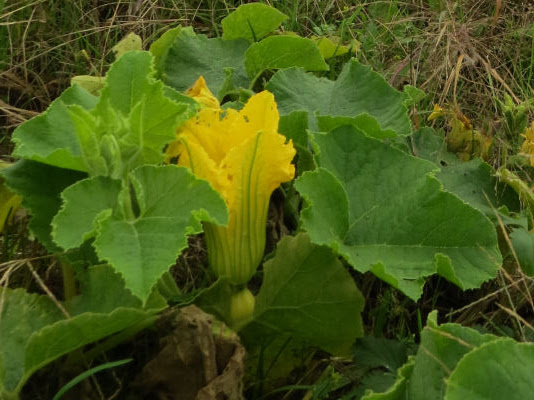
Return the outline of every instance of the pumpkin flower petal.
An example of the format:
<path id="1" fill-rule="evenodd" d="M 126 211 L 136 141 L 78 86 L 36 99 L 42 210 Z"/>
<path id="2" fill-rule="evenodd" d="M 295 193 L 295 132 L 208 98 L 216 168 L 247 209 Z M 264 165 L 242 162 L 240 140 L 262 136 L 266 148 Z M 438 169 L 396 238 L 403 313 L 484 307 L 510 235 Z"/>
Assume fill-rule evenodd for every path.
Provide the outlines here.
<path id="1" fill-rule="evenodd" d="M 207 86 L 205 79 L 201 75 L 189 90 L 185 91 L 185 94 L 195 99 L 198 103 L 207 108 L 218 109 L 220 108 L 220 104 L 218 100 L 212 93 Z"/>
<path id="2" fill-rule="evenodd" d="M 437 104 L 434 104 L 433 110 L 431 114 L 428 116 L 427 121 L 431 121 L 445 115 L 445 111 L 442 107 Z"/>
<path id="3" fill-rule="evenodd" d="M 225 200 L 229 210 L 229 222 L 227 226 L 220 226 L 210 223 L 204 223 L 210 265 L 218 276 L 228 278 L 233 285 L 245 285 L 255 272 L 262 259 L 265 245 L 265 227 L 270 197 L 274 189 L 282 183 L 291 180 L 294 176 L 295 170 L 291 162 L 296 152 L 291 142 L 286 143 L 286 138 L 278 132 L 279 114 L 272 94 L 265 91 L 251 97 L 245 106 L 241 111 L 204 109 L 199 111 L 197 117 L 187 122 L 178 133 L 178 144 L 169 146 L 175 156 L 179 157 L 178 164 L 189 167 L 198 176 L 209 181 L 215 189 L 219 191 Z"/>

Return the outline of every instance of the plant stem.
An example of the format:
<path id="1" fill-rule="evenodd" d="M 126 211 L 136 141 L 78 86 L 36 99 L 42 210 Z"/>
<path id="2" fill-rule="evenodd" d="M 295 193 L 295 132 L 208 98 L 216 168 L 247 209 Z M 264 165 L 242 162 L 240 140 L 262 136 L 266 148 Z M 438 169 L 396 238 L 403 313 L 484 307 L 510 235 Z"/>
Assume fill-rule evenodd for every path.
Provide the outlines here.
<path id="1" fill-rule="evenodd" d="M 64 294 L 64 298 L 66 301 L 70 300 L 75 297 L 77 293 L 76 286 L 76 282 L 73 267 L 64 259 L 59 257 L 59 262 L 61 267 L 63 280 Z"/>

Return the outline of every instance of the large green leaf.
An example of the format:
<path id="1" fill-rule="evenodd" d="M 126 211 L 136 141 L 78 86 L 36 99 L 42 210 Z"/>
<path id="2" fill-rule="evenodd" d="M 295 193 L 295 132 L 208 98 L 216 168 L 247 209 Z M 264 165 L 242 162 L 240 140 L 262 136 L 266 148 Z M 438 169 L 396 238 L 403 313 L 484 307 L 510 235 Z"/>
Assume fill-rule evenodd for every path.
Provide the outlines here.
<path id="1" fill-rule="evenodd" d="M 163 151 L 164 146 L 175 138 L 175 131 L 177 126 L 191 116 L 193 111 L 190 106 L 190 101 L 170 88 L 165 88 L 162 82 L 154 79 L 153 57 L 150 53 L 141 51 L 132 51 L 125 54 L 113 64 L 106 76 L 106 85 L 101 91 L 99 102 L 94 110 L 88 111 L 80 107 L 71 106 L 69 110 L 81 148 L 86 166 L 91 175 L 103 175 L 118 179 L 124 178 L 129 172 L 141 165 L 162 162 L 164 158 Z"/>
<path id="2" fill-rule="evenodd" d="M 459 197 L 473 207 L 482 212 L 497 224 L 501 223 L 497 220 L 497 213 L 504 224 L 518 225 L 518 221 L 499 211 L 499 207 L 506 206 L 508 210 L 519 211 L 519 200 L 517 194 L 507 185 L 498 181 L 494 176 L 495 172 L 491 166 L 480 159 L 474 159 L 463 163 L 453 154 L 447 152 L 447 147 L 442 135 L 430 128 L 422 128 L 407 139 L 410 149 L 410 153 L 416 156 L 433 162 L 440 167 L 441 171 L 436 176 L 446 189 Z"/>
<path id="3" fill-rule="evenodd" d="M 408 362 L 398 369 L 397 374 L 397 378 L 394 384 L 386 391 L 382 393 L 375 393 L 373 392 L 367 393 L 360 399 L 363 400 L 412 400 L 406 395 L 407 388 L 414 366 L 414 358 L 410 358 Z"/>
<path id="4" fill-rule="evenodd" d="M 133 196 L 132 202 L 137 204 L 138 210 L 133 217 L 124 214 L 117 210 L 106 218 L 97 218 L 98 230 L 94 245 L 100 258 L 110 263 L 118 272 L 122 274 L 128 289 L 145 302 L 151 289 L 164 272 L 173 264 L 180 253 L 187 245 L 187 235 L 202 232 L 200 221 L 211 221 L 222 225 L 226 224 L 227 218 L 226 205 L 218 193 L 205 181 L 197 179 L 184 167 L 169 166 L 146 166 L 138 168 L 129 177 L 133 190 L 128 187 L 123 188 L 119 198 L 128 199 Z M 75 199 L 71 198 L 69 203 L 74 207 L 78 206 Z M 76 214 L 72 212 L 73 221 Z"/>
<path id="5" fill-rule="evenodd" d="M 139 308 L 143 307 L 141 301 L 125 288 L 124 280 L 110 265 L 100 265 L 92 266 L 83 269 L 77 273 L 77 278 L 80 283 L 80 295 L 68 301 L 65 307 L 73 317 L 86 312 L 101 313 L 109 313 L 120 307 Z"/>
<path id="6" fill-rule="evenodd" d="M 443 133 L 428 127 L 424 127 L 413 133 L 410 137 L 406 138 L 406 141 L 409 146 L 410 153 L 419 158 L 421 158 L 432 162 L 439 166 L 454 165 L 461 161 L 456 156 L 456 155 L 447 151 L 447 145 L 444 139 Z"/>
<path id="7" fill-rule="evenodd" d="M 13 134 L 13 140 L 16 145 L 13 152 L 13 156 L 42 162 L 54 166 L 82 171 L 87 171 L 82 158 L 82 152 L 75 132 L 75 128 L 68 110 L 68 105 L 76 105 L 87 110 L 95 107 L 98 98 L 76 85 L 63 92 L 61 96 L 52 103 L 44 113 L 26 122 L 18 127 Z"/>
<path id="8" fill-rule="evenodd" d="M 250 83 L 244 67 L 245 52 L 250 44 L 247 40 L 241 39 L 229 41 L 219 38 L 209 39 L 204 35 L 196 35 L 191 29 L 183 28 L 173 37 L 169 36 L 166 44 L 170 47 L 165 51 L 161 48 L 164 44 L 157 48 L 157 52 L 164 55 L 160 67 L 160 73 L 165 83 L 182 92 L 192 86 L 199 76 L 203 76 L 212 92 L 218 95 L 220 99 L 224 96 L 226 87 L 247 87 Z"/>
<path id="9" fill-rule="evenodd" d="M 534 232 L 530 232 L 523 228 L 519 228 L 512 231 L 509 236 L 518 262 L 523 272 L 529 276 L 534 276 Z"/>
<path id="10" fill-rule="evenodd" d="M 36 371 L 59 357 L 76 349 L 120 331 L 126 328 L 142 322 L 154 314 L 156 310 L 147 311 L 139 309 L 127 308 L 117 308 L 108 314 L 86 312 L 71 318 L 62 320 L 45 327 L 31 335 L 25 347 L 24 368 L 24 376 L 19 384 L 19 386 Z"/>
<path id="11" fill-rule="evenodd" d="M 14 154 L 18 157 L 40 161 L 55 166 L 87 172 L 91 175 L 103 175 L 118 179 L 126 176 L 128 172 L 141 165 L 161 162 L 164 158 L 163 149 L 166 144 L 174 139 L 176 127 L 192 115 L 194 111 L 190 99 L 154 79 L 153 57 L 150 53 L 141 51 L 132 51 L 125 54 L 113 64 L 105 78 L 105 84 L 98 99 L 76 85 L 68 89 L 51 106 L 46 112 L 22 125 L 13 136 L 17 145 Z"/>
<path id="12" fill-rule="evenodd" d="M 353 118 L 366 113 L 377 120 L 382 131 L 390 131 L 387 136 L 402 135 L 407 135 L 411 133 L 411 126 L 404 103 L 406 95 L 393 89 L 379 74 L 353 60 L 346 64 L 336 81 L 316 77 L 297 68 L 291 68 L 277 72 L 265 87 L 274 94 L 281 114 L 285 115 L 297 110 L 308 111 L 311 129 L 317 129 L 315 114 L 322 116 L 340 116 Z M 357 126 L 366 132 L 365 125 L 369 125 L 368 118 L 364 118 L 360 121 L 364 126 Z"/>
<path id="13" fill-rule="evenodd" d="M 154 316 L 164 305 L 154 303 L 151 309 L 142 310 L 140 301 L 124 288 L 124 283 L 119 275 L 113 272 L 110 266 L 92 266 L 80 276 L 83 294 L 64 305 L 72 318 L 67 318 L 50 298 L 28 293 L 21 289 L 12 290 L 8 289 L 0 290 L 3 302 L 0 312 L 0 398 L 16 398 L 23 385 L 34 372 L 63 355 L 83 346 L 140 323 Z"/>
<path id="14" fill-rule="evenodd" d="M 418 400 L 442 400 L 447 389 L 448 380 L 459 363 L 469 354 L 487 343 L 499 341 L 499 337 L 489 334 L 482 334 L 470 328 L 463 327 L 459 324 L 449 323 L 437 326 L 437 312 L 432 312 L 428 317 L 427 325 L 421 333 L 421 342 L 416 356 L 410 359 L 397 373 L 397 380 L 391 388 L 382 393 L 370 393 L 362 398 L 366 400 L 399 400 L 403 399 Z M 478 368 L 483 375 L 487 364 L 481 364 Z M 463 399 L 470 399 L 473 397 L 467 396 Z"/>
<path id="15" fill-rule="evenodd" d="M 63 191 L 61 195 L 63 202 L 62 207 L 52 221 L 53 230 L 52 235 L 56 243 L 66 250 L 78 247 L 84 242 L 96 234 L 95 220 L 99 214 L 106 211 L 111 212 L 116 205 L 121 186 L 121 182 L 107 177 L 100 176 L 82 180 L 74 184 Z"/>
<path id="16" fill-rule="evenodd" d="M 497 237 L 492 224 L 486 217 L 451 194 L 444 191 L 432 174 L 438 170 L 432 163 L 414 158 L 377 140 L 368 137 L 353 126 L 342 126 L 327 134 L 315 135 L 319 153 L 319 169 L 305 174 L 296 181 L 296 188 L 306 199 L 308 206 L 302 213 L 302 223 L 314 243 L 328 245 L 344 256 L 353 267 L 362 272 L 369 270 L 413 299 L 420 297 L 425 277 L 437 273 L 464 289 L 477 287 L 494 276 L 500 264 L 501 256 L 497 246 Z"/>
<path id="17" fill-rule="evenodd" d="M 442 167 L 436 177 L 443 185 L 445 189 L 455 194 L 470 205 L 483 213 L 490 218 L 496 218 L 496 209 L 504 203 L 510 210 L 519 210 L 519 201 L 518 197 L 512 189 L 503 184 L 499 184 L 497 180 L 493 175 L 495 172 L 491 166 L 480 159 L 475 159 L 470 161 Z"/>
<path id="18" fill-rule="evenodd" d="M 364 299 L 350 275 L 330 249 L 312 244 L 304 233 L 294 237 L 285 236 L 278 244 L 275 257 L 264 264 L 264 280 L 256 301 L 256 306 L 253 320 L 244 330 L 243 335 L 259 337 L 289 333 L 292 337 L 320 347 L 334 353 L 347 354 L 355 339 L 363 335 L 361 315 L 364 305 Z"/>
<path id="19" fill-rule="evenodd" d="M 446 381 L 460 360 L 467 354 L 479 346 L 498 339 L 498 337 L 490 334 L 482 334 L 470 328 L 463 327 L 459 324 L 449 323 L 438 326 L 436 322 L 436 313 L 429 315 L 427 325 L 421 335 L 421 343 L 415 359 L 415 364 L 407 390 L 408 398 L 415 400 L 442 400 L 446 389 Z"/>
<path id="20" fill-rule="evenodd" d="M 366 113 L 360 114 L 355 117 L 337 116 L 326 115 L 324 116 L 316 116 L 317 120 L 317 129 L 322 132 L 328 132 L 338 127 L 345 125 L 351 125 L 357 128 L 363 132 L 368 136 L 379 139 L 396 137 L 397 133 L 391 129 L 383 129 L 380 125 L 377 119 Z"/>
<path id="21" fill-rule="evenodd" d="M 447 390 L 445 394 L 445 400 L 499 400 L 503 399 L 516 400 L 532 399 L 534 386 L 532 379 L 532 374 L 534 370 L 534 343 L 518 343 L 510 339 L 503 339 L 483 345 L 469 353 L 460 361 L 448 380 Z"/>
<path id="22" fill-rule="evenodd" d="M 252 44 L 247 51 L 245 55 L 245 64 L 246 70 L 250 78 L 254 78 L 258 74 L 265 70 L 295 67 L 301 67 L 309 71 L 324 71 L 329 69 L 315 43 L 310 39 L 290 35 L 269 36 L 260 42 Z"/>
<path id="23" fill-rule="evenodd" d="M 177 27 L 173 28 L 166 31 L 156 40 L 152 43 L 149 49 L 150 53 L 154 56 L 155 61 L 155 65 L 158 77 L 161 77 L 162 70 L 167 56 L 170 48 L 177 35 L 181 32 L 182 28 L 181 25 Z"/>
<path id="24" fill-rule="evenodd" d="M 23 206 L 30 211 L 32 218 L 30 224 L 30 228 L 39 241 L 46 246 L 48 250 L 52 252 L 58 250 L 57 246 L 53 241 L 51 235 L 51 222 L 54 216 L 58 211 L 61 205 L 61 200 L 60 195 L 63 190 L 74 183 L 86 177 L 87 174 L 72 170 L 54 167 L 49 165 L 33 161 L 25 160 L 20 160 L 11 167 L 1 171 L 2 176 L 5 178 L 7 186 L 12 189 L 23 197 Z"/>
<path id="25" fill-rule="evenodd" d="M 223 32 L 222 38 L 226 40 L 231 40 L 243 38 L 253 42 L 260 40 L 261 38 L 275 30 L 280 24 L 288 18 L 287 16 L 276 9 L 267 5 L 260 3 L 251 3 L 249 4 L 244 4 L 240 6 L 221 21 Z"/>
<path id="26" fill-rule="evenodd" d="M 2 306 L 0 310 L 0 397 L 4 398 L 7 393 L 19 391 L 22 379 L 27 372 L 25 365 L 25 347 L 30 336 L 44 327 L 61 319 L 62 315 L 60 311 L 49 298 L 33 294 L 28 294 L 22 289 L 11 290 L 2 288 L 0 292 L 2 299 Z"/>

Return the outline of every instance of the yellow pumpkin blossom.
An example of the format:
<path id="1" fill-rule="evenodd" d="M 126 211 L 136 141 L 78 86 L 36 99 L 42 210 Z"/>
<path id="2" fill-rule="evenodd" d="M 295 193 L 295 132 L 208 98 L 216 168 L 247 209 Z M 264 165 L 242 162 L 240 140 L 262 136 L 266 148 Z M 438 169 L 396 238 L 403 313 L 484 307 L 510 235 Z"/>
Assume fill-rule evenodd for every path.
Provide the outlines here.
<path id="1" fill-rule="evenodd" d="M 238 111 L 233 109 L 223 110 L 217 107 L 202 108 L 195 117 L 185 123 L 177 134 L 177 141 L 167 149 L 167 159 L 178 157 L 178 165 L 189 167 L 195 175 L 209 181 L 225 200 L 229 211 L 229 221 L 227 226 L 221 226 L 211 223 L 205 223 L 204 228 L 208 249 L 208 259 L 211 266 L 218 276 L 227 278 L 235 286 L 245 285 L 255 272 L 262 259 L 265 245 L 266 222 L 270 197 L 273 191 L 283 182 L 289 181 L 294 177 L 295 169 L 291 162 L 296 152 L 291 142 L 286 143 L 286 138 L 278 132 L 279 115 L 273 95 L 266 90 L 251 97 L 242 110 Z M 205 98 L 211 94 L 206 87 L 198 91 Z M 197 82 L 194 87 L 204 85 Z M 192 89 L 190 93 L 198 93 Z"/>
<path id="2" fill-rule="evenodd" d="M 525 133 L 520 136 L 524 136 L 524 141 L 521 148 L 521 152 L 525 154 L 529 158 L 530 166 L 534 166 L 534 122 L 532 122 L 530 126 L 526 128 Z"/>
<path id="3" fill-rule="evenodd" d="M 428 116 L 427 121 L 431 121 L 438 118 L 443 116 L 446 114 L 444 109 L 440 106 L 438 104 L 434 104 L 433 110 L 431 114 Z"/>
<path id="4" fill-rule="evenodd" d="M 192 87 L 185 92 L 185 94 L 193 98 L 200 104 L 206 108 L 213 108 L 217 109 L 220 108 L 220 104 L 218 100 L 211 92 L 207 86 L 205 79 L 201 76 L 197 80 Z"/>

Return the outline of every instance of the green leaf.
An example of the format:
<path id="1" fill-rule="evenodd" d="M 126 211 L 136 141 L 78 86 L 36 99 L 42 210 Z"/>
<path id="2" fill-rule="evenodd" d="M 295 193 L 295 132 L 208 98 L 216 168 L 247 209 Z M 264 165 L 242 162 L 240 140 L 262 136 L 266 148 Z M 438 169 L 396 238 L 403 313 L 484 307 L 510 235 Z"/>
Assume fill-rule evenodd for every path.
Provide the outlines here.
<path id="1" fill-rule="evenodd" d="M 334 57 L 343 55 L 349 53 L 349 49 L 347 46 L 340 44 L 340 37 L 318 37 L 316 36 L 311 38 L 316 44 L 320 52 L 324 59 L 328 59 Z"/>
<path id="2" fill-rule="evenodd" d="M 443 137 L 430 128 L 423 128 L 407 139 L 412 153 L 416 156 L 433 162 L 442 169 L 436 176 L 446 189 L 459 197 L 473 207 L 484 213 L 489 218 L 499 223 L 496 218 L 496 209 L 503 205 L 514 211 L 519 211 L 519 200 L 513 190 L 506 185 L 500 182 L 494 177 L 495 171 L 491 166 L 480 159 L 474 159 L 467 162 L 460 162 L 454 154 L 447 152 L 447 147 Z M 504 213 L 500 213 L 501 220 L 506 224 L 518 224 Z"/>
<path id="3" fill-rule="evenodd" d="M 112 50 L 115 55 L 116 59 L 120 58 L 124 54 L 129 51 L 133 51 L 134 50 L 138 51 L 142 50 L 142 41 L 141 37 L 133 32 L 130 32 L 122 39 L 116 44 L 112 48 Z"/>
<path id="4" fill-rule="evenodd" d="M 202 229 L 200 221 L 211 221 L 222 225 L 226 224 L 227 218 L 226 205 L 218 193 L 214 191 L 207 182 L 196 178 L 185 168 L 170 165 L 162 167 L 146 166 L 138 168 L 129 177 L 134 192 L 132 201 L 136 203 L 139 209 L 138 215 L 132 217 L 116 212 L 106 218 L 97 218 L 98 231 L 94 246 L 100 258 L 110 263 L 123 276 L 127 287 L 145 303 L 151 289 L 164 272 L 173 264 L 180 253 L 187 245 L 187 235 L 199 233 Z M 128 200 L 132 194 L 129 187 L 122 189 L 120 196 Z"/>
<path id="5" fill-rule="evenodd" d="M 87 171 L 82 158 L 82 152 L 76 136 L 75 128 L 68 111 L 68 105 L 77 105 L 83 109 L 89 110 L 95 107 L 97 98 L 80 87 L 76 85 L 65 90 L 59 98 L 54 101 L 44 113 L 20 125 L 13 133 L 13 140 L 16 144 L 12 156 L 42 162 L 53 166 L 81 171 Z"/>
<path id="6" fill-rule="evenodd" d="M 532 371 L 534 371 L 534 343 L 518 343 L 510 339 L 502 339 L 481 346 L 468 354 L 460 360 L 456 368 L 450 376 L 448 380 L 447 390 L 445 394 L 445 400 L 499 400 L 503 399 L 516 400 L 522 400 L 532 397 L 533 388 L 532 379 Z"/>
<path id="7" fill-rule="evenodd" d="M 183 122 L 192 115 L 193 111 L 188 103 L 181 101 L 185 96 L 180 95 L 153 78 L 154 73 L 153 58 L 149 52 L 129 51 L 113 64 L 106 76 L 106 86 L 102 89 L 99 103 L 93 111 L 87 111 L 80 107 L 71 106 L 69 112 L 73 121 L 87 169 L 91 175 L 100 175 L 109 176 L 115 179 L 122 179 L 131 171 L 140 165 L 161 163 L 164 158 L 163 149 L 166 144 L 175 139 L 175 129 Z"/>
<path id="8" fill-rule="evenodd" d="M 166 31 L 155 41 L 151 45 L 149 49 L 150 53 L 154 56 L 155 62 L 155 67 L 159 78 L 160 76 L 167 56 L 170 48 L 177 35 L 181 32 L 182 28 L 183 27 L 179 26 L 178 27 L 170 29 Z"/>
<path id="9" fill-rule="evenodd" d="M 250 78 L 254 78 L 258 74 L 265 70 L 295 67 L 301 67 L 309 71 L 324 71 L 328 70 L 328 66 L 325 62 L 315 43 L 309 39 L 288 35 L 280 35 L 268 37 L 257 43 L 252 44 L 247 51 L 245 55 L 245 64 L 246 70 Z"/>
<path id="10" fill-rule="evenodd" d="M 382 129 L 377 119 L 366 113 L 364 113 L 355 117 L 333 116 L 328 115 L 324 116 L 316 115 L 318 131 L 327 132 L 344 125 L 351 125 L 363 132 L 368 136 L 379 139 L 392 138 L 397 136 L 397 133 L 391 129 Z"/>
<path id="11" fill-rule="evenodd" d="M 421 343 L 415 359 L 415 366 L 407 390 L 408 398 L 412 400 L 441 400 L 446 389 L 446 381 L 460 360 L 467 354 L 479 346 L 498 339 L 498 337 L 490 334 L 483 335 L 472 329 L 464 327 L 458 324 L 450 323 L 439 326 L 432 322 L 430 320 L 421 335 Z M 472 397 L 464 397 L 467 399 Z"/>
<path id="12" fill-rule="evenodd" d="M 406 99 L 404 104 L 408 107 L 416 106 L 417 104 L 423 100 L 426 96 L 425 92 L 411 85 L 405 85 L 403 88 L 403 92 L 407 95 L 407 99 Z"/>
<path id="13" fill-rule="evenodd" d="M 72 170 L 59 168 L 33 161 L 25 160 L 20 160 L 11 167 L 1 171 L 1 175 L 5 178 L 7 186 L 19 194 L 23 197 L 22 205 L 29 210 L 32 217 L 29 227 L 38 240 L 51 252 L 59 250 L 57 246 L 52 239 L 51 234 L 51 222 L 61 206 L 61 200 L 60 195 L 63 190 L 74 183 L 86 177 L 87 174 Z"/>
<path id="14" fill-rule="evenodd" d="M 22 382 L 23 382 L 36 371 L 61 356 L 81 347 L 121 331 L 126 328 L 140 323 L 153 315 L 155 310 L 147 311 L 130 308 L 118 308 L 108 314 L 86 312 L 71 318 L 62 320 L 43 328 L 32 335 L 26 344 L 24 365 L 26 370 Z"/>
<path id="15" fill-rule="evenodd" d="M 403 400 L 410 399 L 406 394 L 406 389 L 413 371 L 414 365 L 414 359 L 410 358 L 408 362 L 401 367 L 397 372 L 397 378 L 393 386 L 392 386 L 386 391 L 382 393 L 366 393 L 360 400 Z"/>
<path id="16" fill-rule="evenodd" d="M 296 111 L 280 118 L 278 131 L 292 141 L 298 155 L 296 164 L 298 176 L 304 172 L 304 171 L 314 169 L 315 165 L 313 160 L 313 156 L 309 142 L 308 123 L 308 116 L 306 112 L 302 111 Z"/>
<path id="17" fill-rule="evenodd" d="M 13 136 L 17 145 L 14 156 L 40 161 L 55 166 L 89 172 L 90 175 L 103 175 L 118 179 L 125 177 L 128 172 L 141 165 L 162 162 L 164 158 L 163 149 L 166 144 L 175 139 L 175 129 L 193 114 L 194 110 L 190 105 L 192 100 L 182 101 L 186 97 L 167 87 L 153 78 L 154 73 L 153 58 L 150 53 L 141 51 L 131 51 L 126 53 L 112 65 L 105 79 L 105 86 L 101 89 L 97 104 L 96 98 L 76 85 L 66 90 L 59 99 L 54 102 L 46 112 L 22 125 Z"/>
<path id="18" fill-rule="evenodd" d="M 34 372 L 58 358 L 76 349 L 146 320 L 154 315 L 157 310 L 144 311 L 139 309 L 120 307 L 106 313 L 84 312 L 67 319 L 49 297 L 26 293 L 23 289 L 12 290 L 3 288 L 0 292 L 3 301 L 0 317 L 0 398 L 17 398 L 24 384 Z M 107 284 L 101 283 L 102 287 Z M 101 304 L 96 306 L 102 308 Z"/>
<path id="19" fill-rule="evenodd" d="M 398 370 L 397 380 L 393 386 L 383 393 L 369 393 L 361 400 L 400 400 L 404 399 L 417 400 L 442 400 L 451 374 L 460 362 L 469 354 L 487 343 L 501 340 L 496 336 L 489 334 L 482 334 L 470 328 L 463 327 L 459 324 L 449 323 L 437 326 L 437 312 L 433 312 L 428 316 L 427 325 L 421 333 L 421 342 L 415 357 L 411 357 L 405 365 Z M 477 368 L 483 372 L 487 364 L 483 363 Z M 464 399 L 472 399 L 469 395 Z"/>
<path id="20" fill-rule="evenodd" d="M 97 96 L 102 88 L 104 87 L 105 81 L 104 77 L 97 76 L 83 75 L 79 75 L 71 78 L 71 86 L 77 85 L 81 87 L 91 94 Z"/>
<path id="21" fill-rule="evenodd" d="M 261 38 L 275 30 L 280 24 L 288 18 L 287 16 L 274 8 L 261 3 L 252 3 L 248 4 L 244 4 L 240 6 L 221 21 L 223 32 L 222 38 L 226 40 L 231 40 L 243 38 L 253 42 L 260 40 Z"/>
<path id="22" fill-rule="evenodd" d="M 292 140 L 294 145 L 297 145 L 303 148 L 307 148 L 309 144 L 308 133 L 307 131 L 308 127 L 308 122 L 307 113 L 302 111 L 296 111 L 287 115 L 280 117 L 279 125 L 278 129 L 281 134 Z"/>
<path id="23" fill-rule="evenodd" d="M 80 283 L 80 295 L 67 302 L 65 306 L 72 316 L 78 315 L 86 312 L 103 313 L 109 313 L 120 307 L 136 308 L 137 309 L 142 307 L 141 301 L 125 288 L 124 279 L 108 265 L 98 265 L 83 269 L 77 273 L 77 278 Z"/>
<path id="24" fill-rule="evenodd" d="M 382 130 L 386 131 L 390 130 L 400 135 L 409 135 L 411 131 L 411 126 L 404 103 L 406 95 L 394 89 L 377 73 L 353 60 L 346 64 L 337 80 L 333 81 L 323 78 L 318 78 L 311 74 L 305 73 L 302 69 L 292 68 L 277 72 L 265 87 L 275 95 L 281 115 L 286 115 L 295 110 L 308 111 L 310 120 L 310 128 L 316 131 L 315 113 L 319 115 L 341 116 L 353 118 L 362 114 L 367 114 L 376 119 Z M 363 127 L 358 128 L 365 131 Z"/>
<path id="25" fill-rule="evenodd" d="M 431 128 L 425 127 L 413 133 L 413 135 L 406 139 L 411 150 L 411 154 L 415 156 L 432 162 L 439 166 L 444 166 L 457 164 L 459 160 L 455 155 L 447 151 L 447 145 L 442 134 L 440 134 Z"/>
<path id="26" fill-rule="evenodd" d="M 425 277 L 437 273 L 464 289 L 478 287 L 485 281 L 493 277 L 500 265 L 501 256 L 497 246 L 497 238 L 492 223 L 479 212 L 444 190 L 432 174 L 439 170 L 432 163 L 417 159 L 365 135 L 352 126 L 343 126 L 327 134 L 319 134 L 314 137 L 319 151 L 317 171 L 306 173 L 297 180 L 296 187 L 306 200 L 309 207 L 302 211 L 302 224 L 314 243 L 328 245 L 345 257 L 354 268 L 362 272 L 369 270 L 413 299 L 420 296 Z"/>
<path id="27" fill-rule="evenodd" d="M 4 398 L 5 393 L 18 392 L 21 387 L 21 382 L 27 371 L 25 367 L 25 347 L 31 335 L 44 327 L 61 319 L 62 315 L 60 311 L 48 297 L 27 293 L 22 289 L 11 290 L 3 288 L 0 291 L 2 298 L 2 307 L 0 311 L 0 397 Z"/>
<path id="28" fill-rule="evenodd" d="M 364 306 L 364 299 L 350 275 L 330 249 L 312 244 L 304 233 L 294 237 L 286 236 L 278 244 L 275 256 L 264 264 L 264 280 L 256 301 L 256 306 L 253 321 L 246 327 L 244 335 L 259 335 L 260 337 L 290 333 L 292 337 L 320 347 L 335 354 L 347 354 L 356 338 L 363 336 L 363 328 L 360 314 Z"/>
<path id="29" fill-rule="evenodd" d="M 529 276 L 534 276 L 534 232 L 529 232 L 524 229 L 514 229 L 509 236 L 520 266 L 523 272 Z"/>
<path id="30" fill-rule="evenodd" d="M 483 213 L 490 219 L 496 219 L 496 209 L 500 206 L 504 204 L 510 209 L 515 210 L 519 210 L 519 200 L 516 194 L 506 185 L 500 184 L 493 175 L 495 172 L 491 166 L 480 159 L 474 159 L 469 161 L 442 167 L 441 172 L 435 176 L 443 185 L 445 189 L 455 194 L 470 205 Z"/>
<path id="31" fill-rule="evenodd" d="M 231 321 L 230 310 L 230 298 L 232 294 L 232 288 L 228 281 L 224 279 L 219 279 L 209 287 L 201 290 L 194 298 L 194 304 L 196 305 L 206 312 L 215 316 L 222 321 Z"/>
<path id="32" fill-rule="evenodd" d="M 110 213 L 116 205 L 121 186 L 120 181 L 101 176 L 82 180 L 74 184 L 63 191 L 61 195 L 63 201 L 63 205 L 52 221 L 52 235 L 56 243 L 66 250 L 78 247 L 85 241 L 93 237 L 96 233 L 95 219 L 103 212 L 107 211 Z"/>
<path id="33" fill-rule="evenodd" d="M 353 357 L 356 365 L 366 368 L 384 368 L 393 373 L 407 361 L 407 350 L 406 345 L 400 342 L 383 338 L 377 338 L 372 336 L 368 336 L 358 340 L 354 348 L 354 353 Z"/>
<path id="34" fill-rule="evenodd" d="M 249 42 L 243 39 L 229 41 L 219 38 L 209 39 L 204 35 L 196 35 L 191 29 L 183 28 L 174 38 L 167 51 L 161 66 L 160 73 L 164 82 L 179 91 L 183 91 L 192 86 L 199 76 L 203 76 L 210 90 L 218 96 L 221 101 L 226 92 L 222 90 L 229 78 L 232 82 L 234 87 L 248 87 L 249 81 L 244 66 L 245 52 L 249 46 Z"/>

